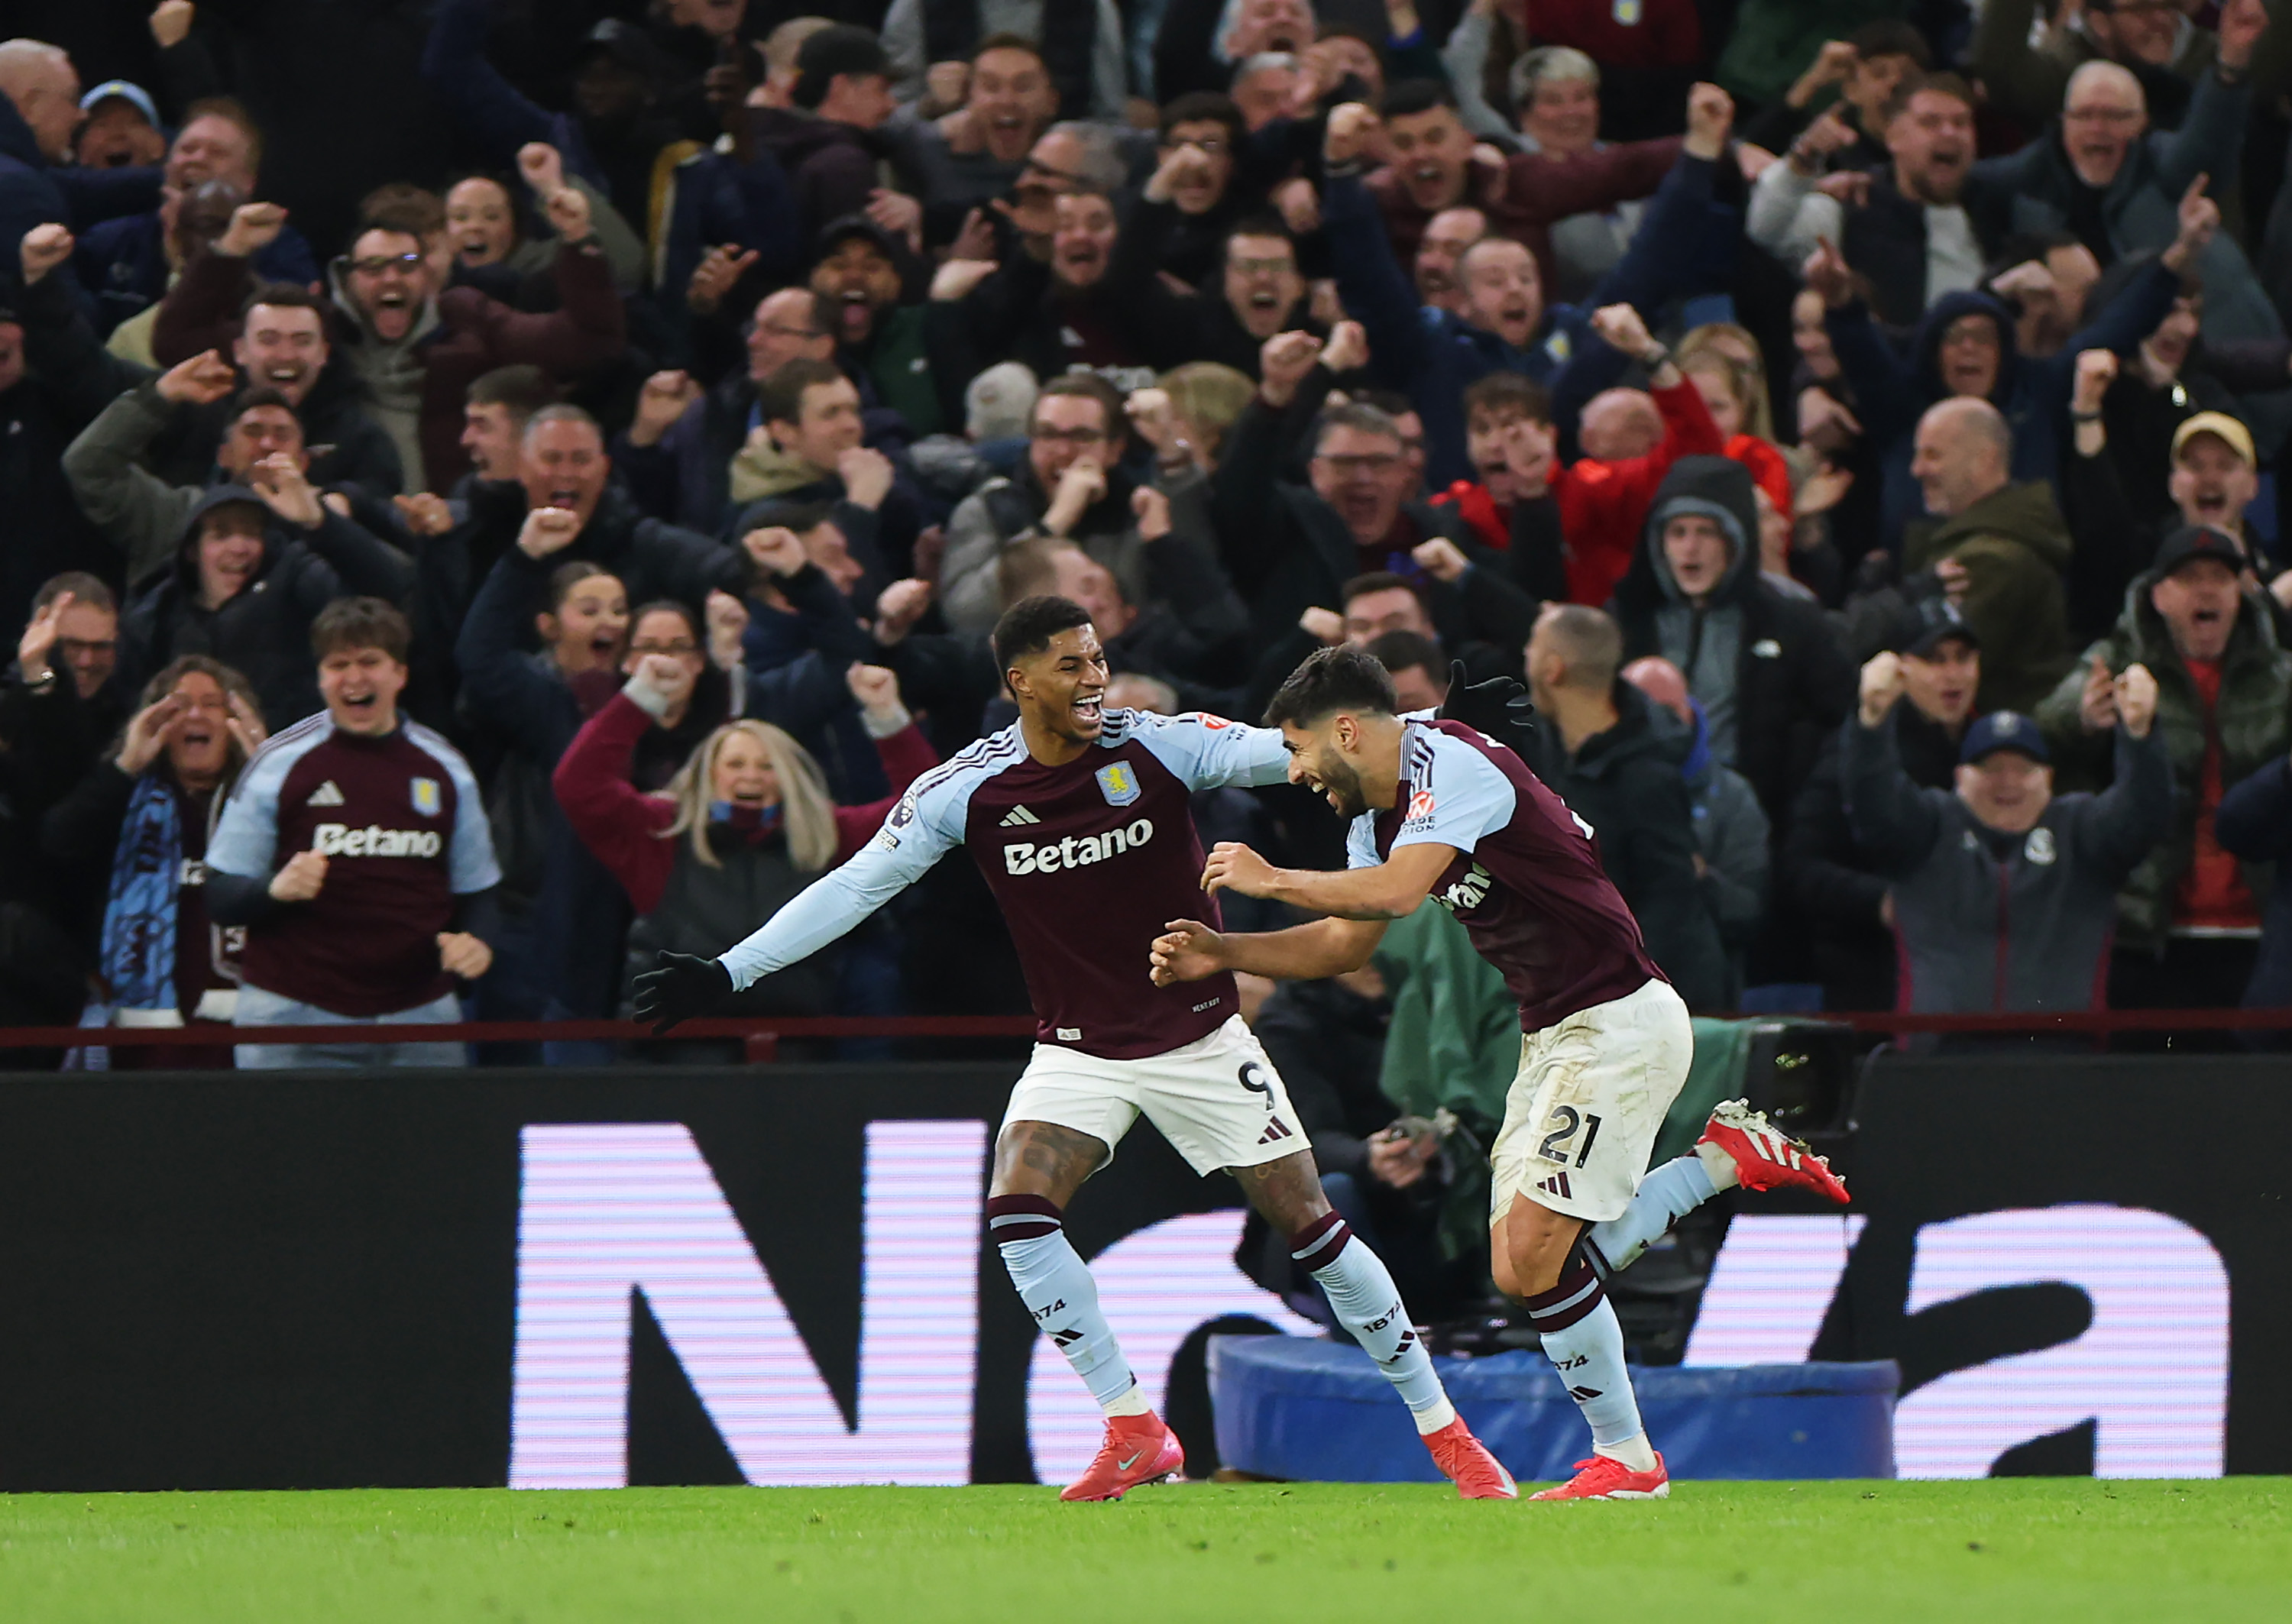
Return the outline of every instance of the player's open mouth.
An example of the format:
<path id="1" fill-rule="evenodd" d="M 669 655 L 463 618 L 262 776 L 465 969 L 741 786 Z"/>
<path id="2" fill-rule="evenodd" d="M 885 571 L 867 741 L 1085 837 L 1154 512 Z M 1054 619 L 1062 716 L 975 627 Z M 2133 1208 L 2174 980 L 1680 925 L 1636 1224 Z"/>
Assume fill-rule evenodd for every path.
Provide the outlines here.
<path id="1" fill-rule="evenodd" d="M 559 509 L 572 510 L 577 509 L 582 494 L 578 487 L 553 487 L 549 494 L 549 505 Z"/>
<path id="2" fill-rule="evenodd" d="M 272 366 L 265 375 L 272 384 L 283 387 L 300 382 L 305 374 L 306 368 L 302 363 L 286 363 Z"/>
<path id="3" fill-rule="evenodd" d="M 1102 720 L 1102 696 L 1094 695 L 1086 697 L 1078 695 L 1072 703 L 1072 711 L 1077 720 L 1087 726 L 1096 726 Z"/>

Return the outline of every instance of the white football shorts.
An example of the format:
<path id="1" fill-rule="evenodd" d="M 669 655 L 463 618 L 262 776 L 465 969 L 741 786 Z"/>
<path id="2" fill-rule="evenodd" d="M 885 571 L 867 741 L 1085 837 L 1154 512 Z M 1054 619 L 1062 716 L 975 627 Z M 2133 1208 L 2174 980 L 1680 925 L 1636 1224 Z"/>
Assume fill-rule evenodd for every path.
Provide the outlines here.
<path id="1" fill-rule="evenodd" d="M 1669 984 L 1651 979 L 1629 995 L 1575 1013 L 1552 1026 L 1523 1034 L 1521 1064 L 1508 1091 L 1504 1123 L 1492 1150 L 1491 1223 L 1500 1220 L 1516 1197 L 1594 1224 L 1621 1216 L 1635 1194 L 1667 1112 L 1686 1081 L 1694 1046 L 1686 1005 Z"/>
<path id="2" fill-rule="evenodd" d="M 1010 1097 L 1004 1126 L 1021 1120 L 1047 1122 L 1093 1136 L 1106 1143 L 1110 1164 L 1114 1147 L 1142 1113 L 1198 1173 L 1265 1163 L 1311 1147 L 1278 1073 L 1250 1029 L 1237 1014 L 1203 1039 L 1159 1055 L 1138 1059 L 1107 1058 L 1039 1043 Z"/>

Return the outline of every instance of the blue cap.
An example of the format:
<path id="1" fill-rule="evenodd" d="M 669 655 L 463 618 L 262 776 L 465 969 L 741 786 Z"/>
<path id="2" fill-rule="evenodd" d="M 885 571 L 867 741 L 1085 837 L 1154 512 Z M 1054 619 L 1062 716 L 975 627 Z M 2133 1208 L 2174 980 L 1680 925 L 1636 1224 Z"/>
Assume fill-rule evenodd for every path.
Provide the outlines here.
<path id="1" fill-rule="evenodd" d="M 2041 733 L 2031 717 L 2015 712 L 2001 710 L 1981 718 L 1969 728 L 1959 756 L 1962 764 L 1975 764 L 1998 751 L 2016 751 L 2040 763 L 2049 764 L 2050 758 Z"/>
<path id="2" fill-rule="evenodd" d="M 85 92 L 80 100 L 79 106 L 84 112 L 91 112 L 104 100 L 116 98 L 125 100 L 136 108 L 154 128 L 160 128 L 160 119 L 153 99 L 141 86 L 123 79 L 113 79 L 101 84 Z"/>

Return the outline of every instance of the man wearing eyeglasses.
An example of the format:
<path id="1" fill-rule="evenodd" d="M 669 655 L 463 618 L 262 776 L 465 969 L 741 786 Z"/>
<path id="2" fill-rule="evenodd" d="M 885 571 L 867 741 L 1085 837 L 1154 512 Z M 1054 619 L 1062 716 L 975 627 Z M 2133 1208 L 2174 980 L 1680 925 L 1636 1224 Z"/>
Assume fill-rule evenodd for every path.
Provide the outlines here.
<path id="1" fill-rule="evenodd" d="M 1115 573 L 1131 603 L 1147 601 L 1147 547 L 1140 541 L 1133 495 L 1138 487 L 1119 465 L 1127 446 L 1122 396 L 1101 377 L 1075 373 L 1045 384 L 1032 410 L 1028 454 L 1012 478 L 994 480 L 959 504 L 950 519 L 940 588 L 946 616 L 956 631 L 984 635 L 1004 609 L 998 565 L 1010 543 L 1029 535 L 1073 542 Z"/>
<path id="2" fill-rule="evenodd" d="M 2155 133 L 2143 82 L 2129 68 L 2111 60 L 2088 60 L 2069 76 L 2056 129 L 2015 153 L 1980 162 L 1973 173 L 1997 218 L 1991 225 L 2020 233 L 2067 229 L 2084 242 L 2104 265 L 2143 250 L 2164 251 L 2177 234 L 2176 204 L 2198 176 L 2210 177 L 2209 196 L 2223 197 L 2237 168 L 2255 96 L 2249 71 L 2270 19 L 2262 0 L 2229 0 L 2219 20 L 2217 60 L 2199 77 L 2178 130 Z M 2198 253 L 2196 263 L 2206 293 L 2201 333 L 2208 342 L 2283 338 L 2283 322 L 2231 232 L 2218 232 Z"/>
<path id="3" fill-rule="evenodd" d="M 433 228 L 435 200 L 424 197 L 376 206 L 345 253 L 329 267 L 330 344 L 369 396 L 368 415 L 391 436 L 410 491 L 449 492 L 472 464 L 461 440 L 468 386 L 486 373 L 513 363 L 536 365 L 561 382 L 581 376 L 620 355 L 626 344 L 625 317 L 607 260 L 592 228 L 589 198 L 578 188 L 561 184 L 545 200 L 546 214 L 561 245 L 553 269 L 561 303 L 555 310 L 537 314 L 511 310 L 472 287 L 443 288 L 442 271 L 425 254 L 424 233 Z M 163 302 L 161 324 L 188 352 L 226 348 L 240 334 L 241 277 L 201 275 L 197 263 Z"/>
<path id="4" fill-rule="evenodd" d="M 2039 129 L 2061 109 L 2070 75 L 2086 61 L 2111 61 L 2125 67 L 2137 78 L 2158 126 L 2178 129 L 2184 120 L 2194 87 L 2207 76 L 2219 55 L 2215 33 L 2193 24 L 2180 0 L 2086 0 L 2072 21 L 2047 30 L 2041 44 L 2032 44 L 2036 0 L 1996 0 L 1982 7 L 1965 57 L 1965 71 L 1982 81 L 1990 107 L 2026 129 Z"/>
<path id="5" fill-rule="evenodd" d="M 20 641 L 12 680 L 0 688 L 0 736 L 12 762 L 10 800 L 18 823 L 36 827 L 42 813 L 92 768 L 102 746 L 115 736 L 129 714 L 123 685 L 113 680 L 118 663 L 118 611 L 113 593 L 99 578 L 84 573 L 68 571 L 41 586 Z"/>

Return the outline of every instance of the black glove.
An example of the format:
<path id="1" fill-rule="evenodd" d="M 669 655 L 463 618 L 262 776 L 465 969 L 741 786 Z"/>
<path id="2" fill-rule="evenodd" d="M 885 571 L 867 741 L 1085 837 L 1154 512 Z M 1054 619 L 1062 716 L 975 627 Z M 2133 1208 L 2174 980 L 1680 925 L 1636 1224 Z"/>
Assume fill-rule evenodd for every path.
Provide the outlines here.
<path id="1" fill-rule="evenodd" d="M 1465 668 L 1462 661 L 1451 663 L 1448 695 L 1435 714 L 1438 719 L 1457 720 L 1516 751 L 1525 749 L 1533 732 L 1535 710 L 1527 688 L 1516 679 L 1502 675 L 1467 687 Z"/>
<path id="2" fill-rule="evenodd" d="M 658 968 L 635 977 L 634 987 L 634 1015 L 638 1021 L 651 1023 L 654 1036 L 662 1036 L 679 1023 L 705 1014 L 729 998 L 734 991 L 730 973 L 719 961 L 662 951 L 658 956 Z"/>

